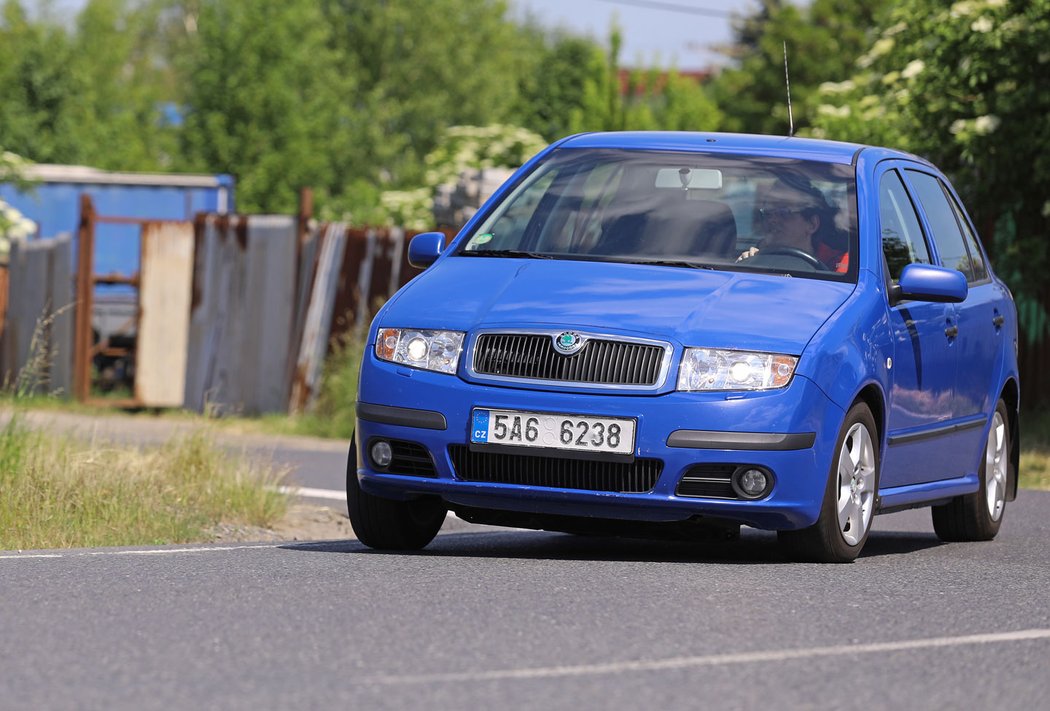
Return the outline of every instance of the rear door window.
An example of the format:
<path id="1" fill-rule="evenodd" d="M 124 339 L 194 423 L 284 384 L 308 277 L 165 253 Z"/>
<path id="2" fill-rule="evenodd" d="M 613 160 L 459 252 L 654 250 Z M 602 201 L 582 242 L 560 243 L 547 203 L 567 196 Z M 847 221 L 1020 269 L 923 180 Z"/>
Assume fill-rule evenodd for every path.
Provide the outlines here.
<path id="1" fill-rule="evenodd" d="M 988 279 L 988 273 L 984 257 L 975 234 L 971 228 L 961 207 L 949 191 L 948 193 L 950 202 L 958 222 L 961 227 L 970 256 L 974 271 L 976 281 L 982 281 Z"/>
<path id="2" fill-rule="evenodd" d="M 977 280 L 976 271 L 953 208 L 940 181 L 932 175 L 914 170 L 907 170 L 908 176 L 926 215 L 942 266 L 955 269 L 965 274 L 969 283 Z"/>

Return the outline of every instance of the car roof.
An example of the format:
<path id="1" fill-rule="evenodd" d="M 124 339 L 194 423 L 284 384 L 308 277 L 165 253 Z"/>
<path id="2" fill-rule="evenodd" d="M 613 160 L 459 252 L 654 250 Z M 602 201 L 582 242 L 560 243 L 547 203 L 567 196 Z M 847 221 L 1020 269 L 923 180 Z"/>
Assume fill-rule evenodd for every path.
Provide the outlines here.
<path id="1" fill-rule="evenodd" d="M 796 137 L 767 135 L 699 132 L 626 131 L 577 134 L 567 138 L 558 146 L 564 148 L 613 148 L 635 150 L 738 153 L 752 155 L 762 155 L 846 164 L 854 163 L 859 152 L 868 147 L 860 144 Z M 902 152 L 889 149 L 878 149 L 888 157 L 915 157 Z"/>

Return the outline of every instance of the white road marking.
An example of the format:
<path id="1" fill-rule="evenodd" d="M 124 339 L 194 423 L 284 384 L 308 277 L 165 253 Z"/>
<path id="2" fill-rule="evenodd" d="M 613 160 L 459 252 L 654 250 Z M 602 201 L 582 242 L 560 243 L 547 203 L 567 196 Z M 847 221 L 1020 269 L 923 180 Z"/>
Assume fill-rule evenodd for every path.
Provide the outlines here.
<path id="1" fill-rule="evenodd" d="M 983 644 L 1050 639 L 1050 629 L 1030 629 L 1020 631 L 866 644 L 844 645 L 685 657 L 617 662 L 602 664 L 493 670 L 455 673 L 368 677 L 358 680 L 358 683 L 378 685 L 401 685 L 572 677 L 622 674 L 627 672 L 657 671 L 766 662 L 777 662 L 820 657 L 883 652 L 893 652 Z"/>
<path id="2" fill-rule="evenodd" d="M 346 491 L 293 486 L 279 486 L 274 488 L 280 493 L 295 496 L 335 500 L 346 502 Z"/>
<path id="3" fill-rule="evenodd" d="M 141 555 L 145 556 L 181 553 L 218 552 L 258 548 L 275 548 L 292 543 L 286 540 L 278 543 L 268 544 L 264 543 L 258 544 L 230 546 L 206 546 L 186 548 L 176 548 L 145 550 L 115 550 L 76 552 L 56 554 L 27 553 L 0 555 L 1 560 L 53 558 L 91 557 L 102 556 Z"/>

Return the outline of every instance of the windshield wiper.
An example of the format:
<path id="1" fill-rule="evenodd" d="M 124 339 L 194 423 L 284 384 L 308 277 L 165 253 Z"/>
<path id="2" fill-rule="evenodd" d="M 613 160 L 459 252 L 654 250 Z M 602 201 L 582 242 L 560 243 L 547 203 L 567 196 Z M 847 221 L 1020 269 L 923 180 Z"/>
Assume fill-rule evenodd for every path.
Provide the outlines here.
<path id="1" fill-rule="evenodd" d="M 714 270 L 718 268 L 714 265 L 683 260 L 638 259 L 625 259 L 624 263 L 665 266 L 681 267 L 699 269 Z"/>
<path id="2" fill-rule="evenodd" d="M 461 256 L 490 257 L 519 258 L 546 259 L 555 259 L 552 255 L 528 251 L 503 249 L 504 250 L 468 250 L 461 252 Z"/>

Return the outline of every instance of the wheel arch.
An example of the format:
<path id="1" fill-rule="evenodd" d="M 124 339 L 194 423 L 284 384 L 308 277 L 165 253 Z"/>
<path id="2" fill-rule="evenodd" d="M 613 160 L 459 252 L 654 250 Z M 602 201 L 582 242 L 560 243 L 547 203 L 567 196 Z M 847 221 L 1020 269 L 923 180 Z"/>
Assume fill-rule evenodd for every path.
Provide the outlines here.
<path id="1" fill-rule="evenodd" d="M 886 420 L 886 413 L 885 398 L 882 390 L 876 382 L 868 382 L 856 395 L 853 402 L 865 402 L 871 411 L 875 421 L 880 452 L 880 462 L 881 460 L 881 453 L 885 446 Z"/>
<path id="2" fill-rule="evenodd" d="M 1016 499 L 1018 489 L 1020 452 L 1019 399 L 1019 384 L 1012 376 L 1005 383 L 999 396 L 1007 405 L 1008 417 L 1008 429 L 1010 433 L 1010 456 L 1009 479 L 1006 494 L 1007 501 L 1012 501 Z"/>

